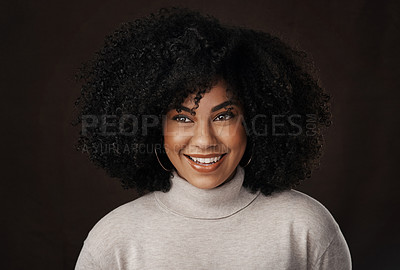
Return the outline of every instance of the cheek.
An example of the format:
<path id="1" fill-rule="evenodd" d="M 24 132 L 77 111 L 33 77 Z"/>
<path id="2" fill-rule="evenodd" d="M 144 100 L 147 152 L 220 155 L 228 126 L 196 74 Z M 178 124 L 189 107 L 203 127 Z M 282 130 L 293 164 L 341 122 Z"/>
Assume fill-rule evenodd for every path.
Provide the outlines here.
<path id="1" fill-rule="evenodd" d="M 176 137 L 172 136 L 164 136 L 164 147 L 166 150 L 168 156 L 171 157 L 171 154 L 174 154 L 176 147 L 174 146 L 178 143 L 176 139 L 177 139 Z"/>
<path id="2" fill-rule="evenodd" d="M 239 153 L 239 152 L 243 152 L 244 154 L 244 149 L 246 148 L 247 138 L 245 130 L 243 126 L 241 125 L 234 125 L 224 128 L 224 130 L 220 132 L 220 138 L 223 143 L 232 150 L 234 150 Z"/>
<path id="3" fill-rule="evenodd" d="M 180 133 L 176 131 L 175 135 L 170 134 L 164 136 L 164 146 L 166 150 L 169 157 L 173 159 L 175 155 L 179 155 L 180 150 L 184 148 L 187 144 L 188 138 L 187 136 L 180 135 Z"/>

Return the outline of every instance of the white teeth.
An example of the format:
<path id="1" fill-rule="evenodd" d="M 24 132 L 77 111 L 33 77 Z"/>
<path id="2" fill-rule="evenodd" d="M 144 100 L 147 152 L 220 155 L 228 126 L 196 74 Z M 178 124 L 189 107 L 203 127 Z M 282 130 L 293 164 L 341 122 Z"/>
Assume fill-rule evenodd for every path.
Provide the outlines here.
<path id="1" fill-rule="evenodd" d="M 221 154 L 221 156 L 209 158 L 199 158 L 188 156 L 194 161 L 200 163 L 207 164 L 214 163 L 220 160 L 222 156 Z"/>

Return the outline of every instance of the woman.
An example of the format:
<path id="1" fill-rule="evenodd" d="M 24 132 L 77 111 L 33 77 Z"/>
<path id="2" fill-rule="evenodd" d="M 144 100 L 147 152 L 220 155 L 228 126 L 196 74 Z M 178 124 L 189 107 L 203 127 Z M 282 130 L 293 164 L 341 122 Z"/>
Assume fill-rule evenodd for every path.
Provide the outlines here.
<path id="1" fill-rule="evenodd" d="M 79 101 L 81 111 L 82 129 L 78 148 L 88 153 L 91 160 L 108 172 L 110 176 L 120 178 L 125 188 L 136 188 L 143 196 L 112 211 L 97 223 L 86 238 L 75 269 L 351 269 L 349 250 L 338 225 L 330 214 L 321 204 L 304 194 L 291 189 L 301 181 L 309 177 L 321 154 L 322 129 L 330 124 L 329 98 L 307 71 L 303 54 L 293 50 L 276 38 L 259 31 L 221 25 L 216 19 L 185 9 L 161 9 L 157 14 L 123 26 L 106 40 L 105 46 L 81 74 L 83 81 L 82 95 Z"/>

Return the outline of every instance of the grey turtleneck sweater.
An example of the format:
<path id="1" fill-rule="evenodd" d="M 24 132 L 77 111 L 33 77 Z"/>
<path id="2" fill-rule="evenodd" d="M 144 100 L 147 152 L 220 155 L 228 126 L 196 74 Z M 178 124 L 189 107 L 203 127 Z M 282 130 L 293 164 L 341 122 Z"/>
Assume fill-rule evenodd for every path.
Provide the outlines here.
<path id="1" fill-rule="evenodd" d="M 242 186 L 244 178 L 244 169 L 239 166 L 232 180 L 216 188 L 208 190 L 198 189 L 183 179 L 175 172 L 171 179 L 172 187 L 168 193 L 154 192 L 121 206 L 111 212 L 99 221 L 90 232 L 84 244 L 76 265 L 76 270 L 85 269 L 227 269 L 331 269 L 351 269 L 351 262 L 349 250 L 338 225 L 325 207 L 305 194 L 292 190 L 274 193 L 270 197 L 259 193 L 252 194 Z"/>

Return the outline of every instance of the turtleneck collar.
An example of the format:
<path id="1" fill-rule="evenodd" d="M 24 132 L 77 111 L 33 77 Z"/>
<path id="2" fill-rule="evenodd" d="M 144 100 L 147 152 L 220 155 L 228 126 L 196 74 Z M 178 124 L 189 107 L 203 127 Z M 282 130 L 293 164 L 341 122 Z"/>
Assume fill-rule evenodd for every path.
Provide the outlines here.
<path id="1" fill-rule="evenodd" d="M 233 215 L 248 206 L 260 193 L 251 194 L 246 188 L 242 186 L 244 179 L 244 169 L 238 165 L 235 176 L 229 181 L 218 187 L 211 189 L 201 189 L 194 186 L 181 177 L 174 171 L 171 180 L 171 189 L 167 192 L 156 191 L 154 194 L 157 201 L 166 209 L 176 214 L 190 218 L 201 219 L 221 219 Z"/>

